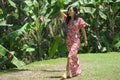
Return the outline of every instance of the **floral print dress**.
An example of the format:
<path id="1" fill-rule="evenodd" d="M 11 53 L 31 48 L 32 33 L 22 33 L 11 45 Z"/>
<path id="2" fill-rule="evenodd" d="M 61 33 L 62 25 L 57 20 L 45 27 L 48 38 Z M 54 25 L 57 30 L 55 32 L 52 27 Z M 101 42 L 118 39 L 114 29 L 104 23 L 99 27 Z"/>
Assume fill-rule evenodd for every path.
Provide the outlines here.
<path id="1" fill-rule="evenodd" d="M 68 71 L 68 76 L 71 77 L 75 76 L 80 75 L 81 72 L 80 67 L 79 61 L 77 55 L 80 44 L 80 39 L 79 30 L 83 27 L 84 27 L 85 22 L 84 21 L 82 18 L 78 18 L 77 20 L 73 22 L 71 21 L 70 20 L 67 26 L 68 26 L 68 31 L 66 41 L 68 53 L 67 66 L 68 66 L 67 73 Z M 66 18 L 64 18 L 63 20 L 65 23 Z"/>

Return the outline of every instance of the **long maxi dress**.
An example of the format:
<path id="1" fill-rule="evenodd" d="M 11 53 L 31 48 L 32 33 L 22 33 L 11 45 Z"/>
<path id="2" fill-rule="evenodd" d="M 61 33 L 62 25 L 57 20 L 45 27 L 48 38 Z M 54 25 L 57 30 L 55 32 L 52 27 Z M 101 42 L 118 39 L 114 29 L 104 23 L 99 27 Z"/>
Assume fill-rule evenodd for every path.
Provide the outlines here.
<path id="1" fill-rule="evenodd" d="M 85 23 L 83 19 L 82 18 L 78 18 L 75 22 L 74 20 L 74 24 L 72 21 L 68 21 L 70 22 L 67 24 L 68 29 L 67 38 L 66 36 L 66 41 L 68 53 L 67 65 L 67 69 L 68 75 L 67 76 L 71 77 L 76 76 L 81 74 L 81 71 L 79 61 L 77 55 L 80 44 L 80 38 L 79 31 L 83 26 L 84 28 Z M 64 17 L 63 22 L 65 22 L 66 18 L 67 17 Z"/>

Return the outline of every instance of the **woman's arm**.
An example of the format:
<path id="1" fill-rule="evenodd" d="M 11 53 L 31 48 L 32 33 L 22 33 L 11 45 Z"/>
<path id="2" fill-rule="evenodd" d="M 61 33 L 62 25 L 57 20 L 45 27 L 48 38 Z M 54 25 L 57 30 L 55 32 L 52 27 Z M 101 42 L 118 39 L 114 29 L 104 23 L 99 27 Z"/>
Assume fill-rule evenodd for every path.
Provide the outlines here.
<path id="1" fill-rule="evenodd" d="M 88 44 L 86 33 L 85 28 L 83 27 L 81 28 L 84 39 L 84 43 L 86 47 Z"/>

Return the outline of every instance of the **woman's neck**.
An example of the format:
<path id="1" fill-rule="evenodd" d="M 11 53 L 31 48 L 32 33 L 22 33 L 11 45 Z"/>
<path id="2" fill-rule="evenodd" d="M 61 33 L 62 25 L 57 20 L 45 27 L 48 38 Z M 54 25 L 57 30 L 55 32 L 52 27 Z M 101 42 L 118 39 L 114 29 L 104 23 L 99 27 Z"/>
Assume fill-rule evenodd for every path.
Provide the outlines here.
<path id="1" fill-rule="evenodd" d="M 71 20 L 74 20 L 74 16 L 71 16 Z"/>

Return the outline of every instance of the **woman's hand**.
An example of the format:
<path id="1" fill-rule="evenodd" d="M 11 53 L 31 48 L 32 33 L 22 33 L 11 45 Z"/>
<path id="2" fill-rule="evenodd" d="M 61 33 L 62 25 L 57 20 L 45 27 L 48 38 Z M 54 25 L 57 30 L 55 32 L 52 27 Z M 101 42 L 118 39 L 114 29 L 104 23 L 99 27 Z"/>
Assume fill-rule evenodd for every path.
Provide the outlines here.
<path id="1" fill-rule="evenodd" d="M 67 14 L 66 16 L 67 10 L 60 10 L 61 15 L 62 17 L 67 16 Z"/>
<path id="2" fill-rule="evenodd" d="M 86 39 L 84 42 L 85 47 L 86 46 L 88 45 L 88 41 Z"/>

